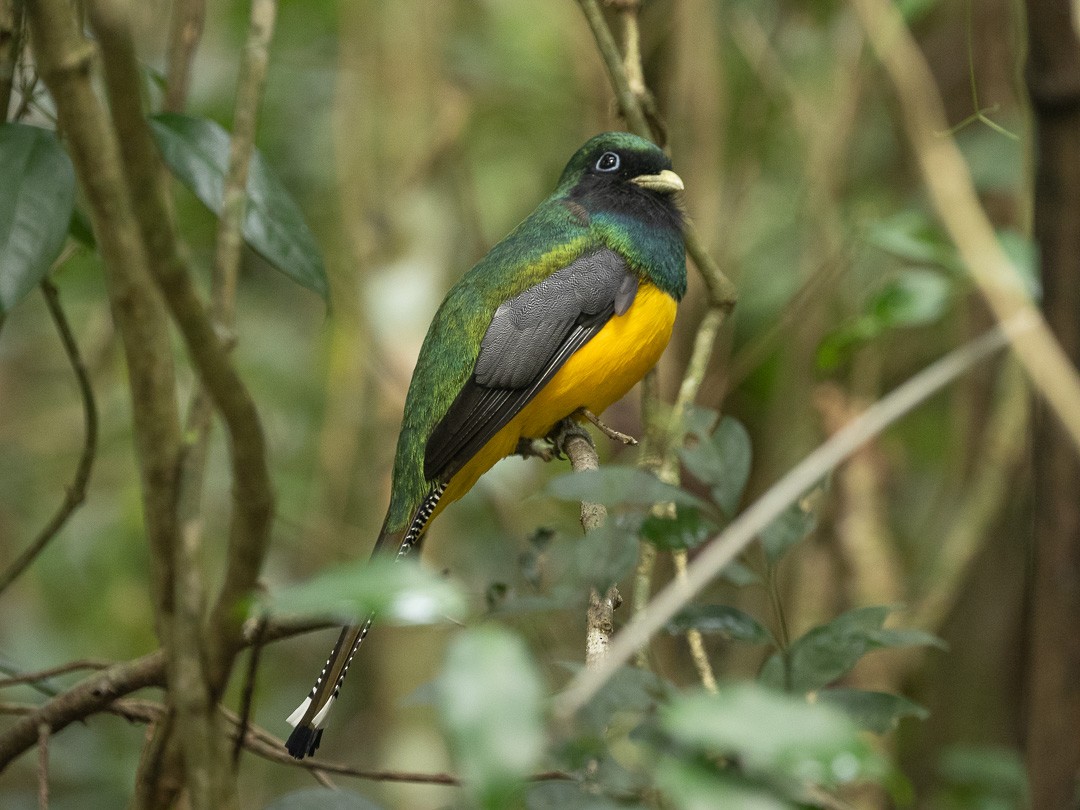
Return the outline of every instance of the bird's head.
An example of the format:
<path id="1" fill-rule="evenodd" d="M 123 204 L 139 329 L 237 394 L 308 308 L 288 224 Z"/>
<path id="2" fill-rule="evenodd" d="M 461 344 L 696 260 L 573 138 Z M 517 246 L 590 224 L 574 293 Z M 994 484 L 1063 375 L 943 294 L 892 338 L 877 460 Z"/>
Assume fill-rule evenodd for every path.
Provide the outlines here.
<path id="1" fill-rule="evenodd" d="M 559 184 L 559 192 L 582 206 L 590 213 L 606 212 L 628 215 L 658 224 L 679 227 L 682 218 L 674 195 L 685 188 L 681 179 L 673 170 L 670 158 L 658 147 L 647 140 L 626 132 L 607 132 L 593 137 L 578 150 L 566 166 Z"/>

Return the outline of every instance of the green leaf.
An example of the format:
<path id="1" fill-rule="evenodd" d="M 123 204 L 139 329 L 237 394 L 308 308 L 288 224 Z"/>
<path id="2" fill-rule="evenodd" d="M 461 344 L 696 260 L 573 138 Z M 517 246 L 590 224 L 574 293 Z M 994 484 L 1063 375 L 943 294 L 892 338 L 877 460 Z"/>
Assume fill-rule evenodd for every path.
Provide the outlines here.
<path id="1" fill-rule="evenodd" d="M 930 646 L 947 651 L 948 646 L 944 640 L 930 633 L 918 629 L 896 628 L 883 628 L 868 632 L 868 637 L 875 648 L 907 647 L 914 646 Z"/>
<path id="2" fill-rule="evenodd" d="M 661 711 L 661 727 L 678 742 L 713 756 L 731 757 L 738 761 L 744 773 L 828 785 L 848 783 L 866 775 L 878 764 L 868 745 L 860 739 L 857 725 L 842 712 L 830 706 L 815 704 L 747 682 L 724 686 L 717 694 L 695 693 L 680 695 Z"/>
<path id="3" fill-rule="evenodd" d="M 601 592 L 628 575 L 635 568 L 639 551 L 638 535 L 639 531 L 637 522 L 624 516 L 610 516 L 606 522 L 573 543 L 570 575 L 584 586 L 582 592 L 587 592 L 587 587 L 594 587 Z"/>
<path id="4" fill-rule="evenodd" d="M 731 584 L 737 587 L 744 587 L 750 585 L 757 585 L 762 584 L 762 579 L 755 571 L 745 564 L 736 560 L 726 565 L 720 574 L 720 577 Z"/>
<path id="5" fill-rule="evenodd" d="M 346 622 L 362 621 L 371 613 L 377 613 L 380 619 L 401 624 L 425 624 L 464 617 L 466 610 L 466 600 L 460 586 L 414 561 L 397 562 L 387 558 L 363 563 L 354 563 L 332 569 L 307 582 L 286 588 L 272 596 L 268 607 L 275 613 L 328 616 Z"/>
<path id="6" fill-rule="evenodd" d="M 716 604 L 712 605 L 697 605 L 688 607 L 675 616 L 665 627 L 668 633 L 679 634 L 691 629 L 696 629 L 705 634 L 717 634 L 727 639 L 755 643 L 765 643 L 774 642 L 771 633 L 749 614 L 731 606 Z"/>
<path id="7" fill-rule="evenodd" d="M 708 763 L 663 756 L 656 765 L 656 777 L 657 785 L 677 810 L 716 810 L 722 808 L 736 808 L 740 810 L 795 810 L 798 805 L 779 796 L 766 786 L 747 779 L 734 771 L 723 771 Z"/>
<path id="8" fill-rule="evenodd" d="M 652 712 L 656 705 L 674 696 L 678 691 L 673 684 L 652 672 L 638 667 L 624 666 L 613 676 L 605 686 L 582 710 L 579 716 L 586 726 L 602 737 L 611 724 L 613 717 L 617 714 L 631 713 L 643 716 Z"/>
<path id="9" fill-rule="evenodd" d="M 954 246 L 936 223 L 922 210 L 910 209 L 898 213 L 890 218 L 872 223 L 864 233 L 865 240 L 883 251 L 912 265 L 935 266 L 958 273 L 962 268 Z"/>
<path id="10" fill-rule="evenodd" d="M 696 443 L 679 451 L 683 463 L 694 478 L 710 486 L 712 496 L 723 512 L 729 517 L 734 516 L 747 481 L 751 467 L 752 451 L 749 435 L 744 426 L 733 418 L 724 417 L 712 435 L 697 433 Z M 701 426 L 699 421 L 696 426 L 699 431 Z"/>
<path id="11" fill-rule="evenodd" d="M 760 538 L 767 557 L 771 563 L 776 563 L 786 552 L 810 533 L 816 527 L 816 515 L 805 506 L 805 498 L 802 498 L 791 504 L 761 532 Z"/>
<path id="12" fill-rule="evenodd" d="M 936 322 L 947 312 L 955 282 L 940 272 L 923 268 L 910 268 L 884 283 L 881 288 L 871 299 L 867 308 L 868 313 L 879 326 L 879 333 L 889 328 L 916 326 Z"/>
<path id="13" fill-rule="evenodd" d="M 939 321 L 948 311 L 957 281 L 939 271 L 918 267 L 908 269 L 885 281 L 866 303 L 864 312 L 855 320 L 836 329 L 823 340 L 818 350 L 817 363 L 824 370 L 830 370 L 838 366 L 853 348 L 880 337 L 893 329 L 914 327 Z"/>
<path id="14" fill-rule="evenodd" d="M 830 622 L 812 629 L 793 643 L 787 651 L 790 683 L 787 684 L 792 692 L 804 693 L 821 689 L 849 672 L 863 655 L 872 650 L 884 647 L 930 645 L 941 646 L 940 640 L 921 631 L 884 629 L 883 624 L 891 608 L 886 606 L 872 606 L 851 610 Z M 777 652 L 767 660 L 759 676 L 761 682 L 778 689 L 785 687 L 784 656 Z"/>
<path id="15" fill-rule="evenodd" d="M 929 712 L 921 706 L 900 695 L 866 690 L 841 688 L 823 689 L 817 693 L 818 701 L 842 709 L 857 723 L 863 728 L 878 734 L 884 734 L 895 730 L 900 720 L 906 717 L 914 717 L 922 721 L 929 716 Z"/>
<path id="16" fill-rule="evenodd" d="M 549 481 L 546 490 L 548 494 L 560 500 L 593 502 L 611 506 L 622 504 L 649 505 L 668 502 L 705 509 L 704 502 L 692 494 L 680 488 L 663 482 L 650 473 L 639 468 L 609 465 L 597 470 L 581 471 L 558 476 Z"/>
<path id="17" fill-rule="evenodd" d="M 345 789 L 337 788 L 311 787 L 290 792 L 279 797 L 266 806 L 263 810 L 380 810 L 380 806 L 360 794 Z"/>
<path id="18" fill-rule="evenodd" d="M 791 645 L 786 656 L 790 682 L 786 684 L 784 674 L 784 656 L 777 652 L 766 661 L 759 676 L 762 683 L 779 689 L 786 688 L 795 693 L 804 693 L 822 688 L 850 671 L 861 657 L 871 649 L 869 633 L 881 629 L 889 609 L 881 606 L 851 610 L 826 624 L 813 628 Z"/>
<path id="19" fill-rule="evenodd" d="M 544 715 L 545 691 L 536 667 L 519 637 L 497 626 L 485 626 L 464 631 L 451 643 L 438 687 L 440 718 L 459 772 L 481 807 L 500 808 L 521 803 L 510 799 L 523 792 L 523 779 L 534 769 L 543 753 L 545 742 Z"/>
<path id="20" fill-rule="evenodd" d="M 0 190 L 0 271 L 0 316 L 9 311 L 45 277 L 64 245 L 74 203 L 75 181 L 71 160 L 54 133 L 40 128 L 16 123 L 0 124 Z"/>
<path id="21" fill-rule="evenodd" d="M 1022 758 L 1018 752 L 1011 749 L 987 746 L 955 746 L 947 749 L 941 758 L 937 769 L 941 782 L 948 786 L 944 793 L 944 800 L 934 805 L 951 808 L 1000 808 L 1006 810 L 1029 807 L 1027 774 Z"/>
<path id="22" fill-rule="evenodd" d="M 596 795 L 593 791 L 584 789 L 577 781 L 564 780 L 537 783 L 529 788 L 525 804 L 526 810 L 645 810 L 642 805 L 630 804 Z"/>
<path id="23" fill-rule="evenodd" d="M 675 516 L 648 515 L 641 524 L 640 532 L 643 537 L 661 549 L 694 549 L 717 532 L 717 528 L 715 524 L 702 516 L 698 510 L 688 507 L 677 507 Z"/>
<path id="24" fill-rule="evenodd" d="M 328 286 L 325 268 L 314 237 L 292 197 L 272 171 L 257 148 L 251 156 L 247 189 L 248 198 L 242 231 L 245 241 L 269 263 L 299 284 L 327 299 Z M 191 190 L 200 201 L 216 214 L 220 215 L 229 160 L 230 134 L 213 121 L 172 113 L 161 113 L 150 118 L 150 126 L 165 162 L 181 182 Z"/>

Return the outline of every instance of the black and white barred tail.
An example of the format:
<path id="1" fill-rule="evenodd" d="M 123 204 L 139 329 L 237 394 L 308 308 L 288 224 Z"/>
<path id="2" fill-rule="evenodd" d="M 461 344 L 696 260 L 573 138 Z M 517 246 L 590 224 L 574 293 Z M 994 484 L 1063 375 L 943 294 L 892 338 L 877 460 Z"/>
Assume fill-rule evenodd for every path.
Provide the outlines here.
<path id="1" fill-rule="evenodd" d="M 289 753 L 298 760 L 311 755 L 318 749 L 329 712 L 339 693 L 341 686 L 356 653 L 369 631 L 376 615 L 373 612 L 362 624 L 343 627 L 336 643 L 309 695 L 286 720 L 294 727 L 285 744 Z M 401 560 L 418 544 L 446 487 L 446 483 L 440 483 L 431 491 L 418 508 L 406 531 L 400 537 L 396 559 Z M 394 535 L 385 533 L 380 536 L 372 556 L 382 553 L 387 540 Z"/>

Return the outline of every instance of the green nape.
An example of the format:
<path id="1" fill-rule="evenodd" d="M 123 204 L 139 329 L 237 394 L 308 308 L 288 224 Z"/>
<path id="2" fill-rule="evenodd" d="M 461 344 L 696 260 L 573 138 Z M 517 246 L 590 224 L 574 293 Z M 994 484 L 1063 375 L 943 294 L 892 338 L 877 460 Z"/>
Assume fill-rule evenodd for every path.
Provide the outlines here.
<path id="1" fill-rule="evenodd" d="M 391 499 L 384 530 L 402 531 L 433 484 L 424 478 L 424 452 L 429 437 L 472 374 L 482 340 L 498 306 L 587 253 L 606 246 L 622 255 L 633 269 L 677 300 L 685 293 L 686 275 L 680 216 L 658 224 L 654 217 L 643 219 L 628 211 L 606 206 L 605 199 L 579 196 L 591 166 L 602 152 L 617 150 L 627 156 L 627 171 L 652 174 L 671 167 L 670 159 L 655 145 L 628 132 L 611 132 L 592 137 L 569 161 L 554 192 L 452 287 L 436 313 L 422 346 L 406 399 L 393 471 Z"/>

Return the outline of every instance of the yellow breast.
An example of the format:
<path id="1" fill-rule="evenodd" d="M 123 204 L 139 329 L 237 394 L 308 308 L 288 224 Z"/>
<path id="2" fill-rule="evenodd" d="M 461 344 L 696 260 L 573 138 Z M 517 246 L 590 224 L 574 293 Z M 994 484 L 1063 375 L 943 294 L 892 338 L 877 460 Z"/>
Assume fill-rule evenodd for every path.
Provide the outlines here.
<path id="1" fill-rule="evenodd" d="M 649 282 L 641 282 L 632 306 L 622 315 L 612 317 L 598 334 L 573 354 L 536 396 L 459 471 L 454 475 L 440 501 L 436 512 L 466 493 L 484 473 L 498 461 L 514 452 L 522 438 L 538 438 L 546 436 L 557 422 L 583 407 L 598 414 L 627 393 L 659 359 L 670 338 L 676 312 L 676 301 Z"/>

